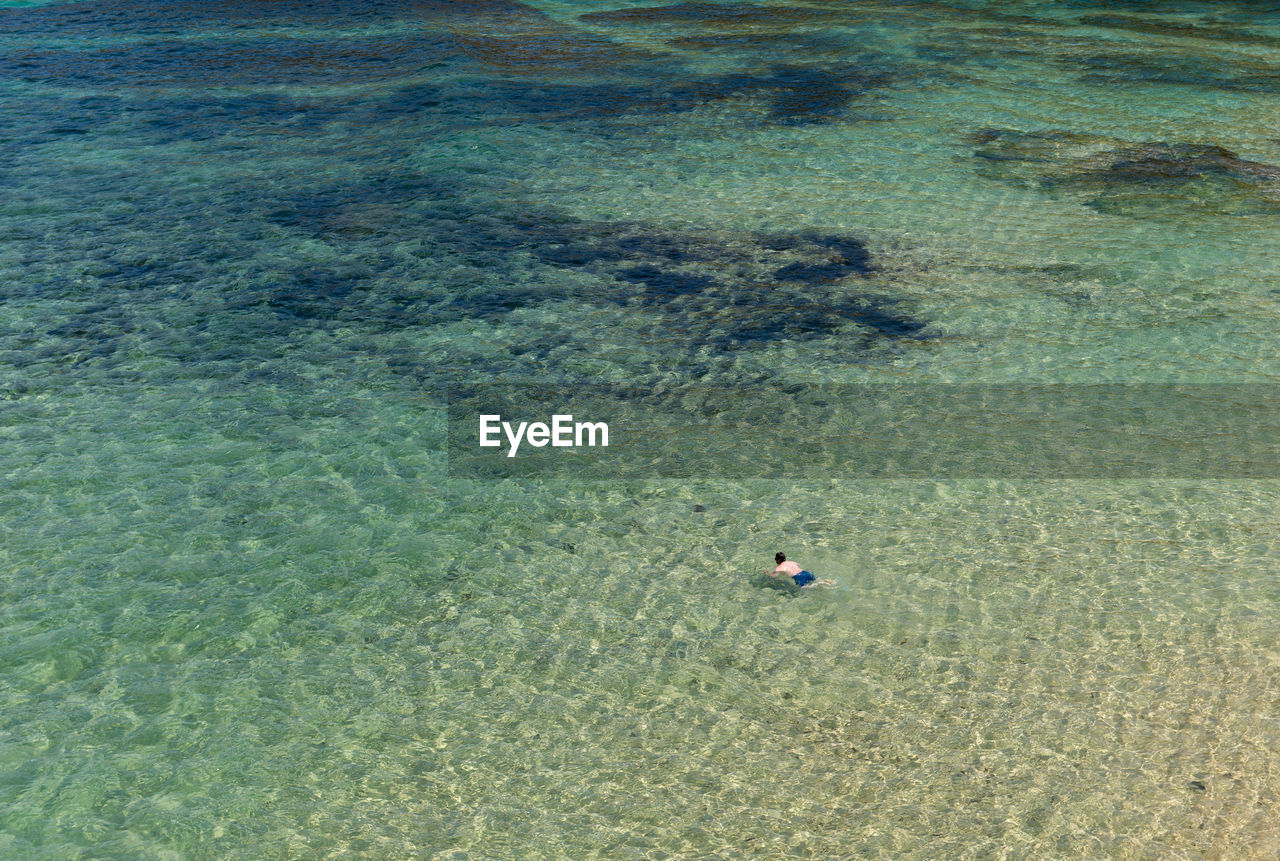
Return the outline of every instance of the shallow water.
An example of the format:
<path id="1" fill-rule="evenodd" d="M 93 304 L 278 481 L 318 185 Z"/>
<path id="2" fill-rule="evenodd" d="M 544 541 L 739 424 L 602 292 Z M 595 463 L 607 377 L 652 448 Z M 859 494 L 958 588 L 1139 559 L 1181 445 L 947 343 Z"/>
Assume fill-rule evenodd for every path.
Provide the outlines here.
<path id="1" fill-rule="evenodd" d="M 1280 12 L 1257 3 L 997 3 L 588 4 L 576 2 L 197 3 L 0 3 L 0 488 L 0 855 L 17 858 L 1273 857 L 1280 848 L 1275 482 L 1256 480 L 859 479 L 854 473 L 792 483 L 729 478 L 743 453 L 691 480 L 466 479 L 446 465 L 445 391 L 491 381 L 563 391 L 601 382 L 675 393 L 760 387 L 802 395 L 813 386 L 1127 382 L 1270 385 L 1280 374 L 1277 236 Z M 788 590 L 760 574 L 779 548 L 838 587 Z"/>

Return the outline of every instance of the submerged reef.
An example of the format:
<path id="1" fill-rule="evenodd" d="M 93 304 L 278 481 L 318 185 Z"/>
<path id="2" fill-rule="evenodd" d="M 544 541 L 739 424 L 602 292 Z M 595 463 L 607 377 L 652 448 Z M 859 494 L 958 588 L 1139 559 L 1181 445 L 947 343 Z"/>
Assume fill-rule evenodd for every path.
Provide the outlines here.
<path id="1" fill-rule="evenodd" d="M 291 198 L 269 215 L 275 225 L 315 236 L 352 259 L 373 260 L 387 244 L 413 249 L 414 261 L 398 260 L 395 271 L 315 268 L 285 272 L 238 300 L 275 311 L 284 325 L 328 328 L 354 325 L 371 332 L 475 322 L 500 332 L 511 353 L 548 366 L 595 349 L 597 333 L 545 322 L 550 319 L 601 319 L 657 360 L 696 364 L 776 344 L 830 339 L 835 352 L 859 363 L 888 355 L 887 346 L 928 339 L 928 321 L 907 312 L 863 238 L 839 232 L 804 229 L 782 234 L 578 218 L 553 209 L 487 205 L 447 180 L 428 176 L 371 176 L 361 182 L 316 188 Z M 409 360 L 408 366 L 425 378 L 440 373 Z"/>
<path id="2" fill-rule="evenodd" d="M 14 45 L 0 60 L 0 79 L 24 92 L 39 125 L 14 121 L 6 150 L 41 162 L 64 142 L 103 138 L 126 157 L 172 160 L 141 181 L 108 163 L 58 177 L 58 200 L 111 212 L 130 240 L 105 242 L 86 229 L 71 242 L 38 219 L 14 228 L 38 246 L 39 290 L 82 304 L 45 333 L 65 364 L 110 363 L 145 349 L 194 363 L 260 362 L 257 344 L 314 330 L 344 330 L 352 341 L 424 327 L 474 346 L 425 360 L 404 344 L 396 361 L 426 382 L 468 362 L 500 369 L 521 353 L 540 369 L 564 366 L 601 352 L 598 326 L 614 327 L 620 347 L 608 360 L 669 370 L 676 355 L 692 377 L 702 361 L 759 370 L 735 358 L 777 343 L 818 341 L 833 361 L 879 361 L 929 337 L 929 321 L 912 314 L 862 236 L 842 230 L 808 226 L 781 233 L 629 220 L 579 219 L 484 178 L 487 156 L 462 152 L 425 160 L 424 140 L 463 140 L 509 124 L 573 123 L 573 132 L 612 138 L 619 126 L 661 127 L 661 118 L 706 110 L 709 130 L 846 123 L 852 105 L 867 95 L 918 77 L 919 66 L 849 9 L 688 2 L 563 20 L 513 0 L 277 0 L 213 5 L 195 0 L 71 0 L 55 5 L 0 8 L 0 35 Z M 753 46 L 739 57 L 692 63 L 671 40 L 742 36 Z M 121 295 L 134 307 L 152 301 L 172 310 L 163 327 L 112 308 Z M 237 337 L 223 345 L 218 320 L 234 317 Z M 792 40 L 821 50 L 779 52 L 776 40 Z M 305 259 L 278 253 L 299 239 Z M 319 175 L 312 165 L 351 165 Z"/>
<path id="3" fill-rule="evenodd" d="M 892 300 L 842 284 L 843 279 L 867 276 L 874 270 L 865 244 L 853 237 L 804 232 L 781 236 L 715 231 L 671 231 L 640 224 L 563 221 L 553 226 L 544 223 L 523 225 L 518 229 L 533 241 L 529 251 L 544 264 L 587 270 L 613 283 L 602 287 L 597 299 L 629 305 L 635 301 L 664 316 L 690 336 L 725 350 L 778 339 L 803 340 L 827 336 L 843 330 L 846 334 L 876 337 L 912 337 L 925 327 L 924 322 L 897 311 Z"/>
<path id="4" fill-rule="evenodd" d="M 218 82 L 223 85 L 278 84 L 335 84 L 382 81 L 390 77 L 412 75 L 438 63 L 465 61 L 494 73 L 598 73 L 603 69 L 654 59 L 654 54 L 620 45 L 584 29 L 561 23 L 527 5 L 509 0 L 387 0 L 383 2 L 319 3 L 291 2 L 214 4 L 133 0 L 119 4 L 72 2 L 50 7 L 0 9 L 0 35 L 34 36 L 57 27 L 62 37 L 86 37 L 85 47 L 48 50 L 37 46 L 17 47 L 0 58 L 0 77 L 128 87 L 183 86 Z M 143 37 L 110 47 L 96 47 L 92 41 L 106 34 Z M 304 33 L 263 37 L 256 29 L 295 26 Z M 349 29 L 373 24 L 392 28 L 374 36 Z M 208 30 L 195 37 L 174 34 L 179 27 Z M 154 21 L 170 23 L 157 31 Z"/>
<path id="5" fill-rule="evenodd" d="M 89 0 L 70 0 L 53 5 L 21 6 L 5 9 L 0 19 L 0 32 L 57 32 L 68 35 L 96 34 L 103 31 L 171 33 L 174 28 L 232 25 L 247 27 L 298 25 L 341 27 L 398 20 L 453 18 L 489 19 L 506 25 L 549 21 L 548 17 L 531 6 L 514 0 L 355 0 L 351 2 L 326 2 L 322 0 L 226 0 L 217 4 L 198 0 L 121 0 L 107 4 Z"/>
<path id="6" fill-rule="evenodd" d="M 1035 132 L 989 129 L 971 135 L 975 158 L 981 163 L 977 171 L 985 176 L 1073 197 L 1098 212 L 1135 217 L 1184 217 L 1189 214 L 1240 216 L 1280 214 L 1280 167 L 1245 159 L 1219 145 L 1175 142 L 1135 142 L 1058 130 Z"/>
<path id="7" fill-rule="evenodd" d="M 549 211 L 494 213 L 474 210 L 451 197 L 447 183 L 426 178 L 320 190 L 298 198 L 271 216 L 276 223 L 313 233 L 329 242 L 359 241 L 425 229 L 432 238 L 432 254 L 469 261 L 479 270 L 510 273 L 509 282 L 523 286 L 495 288 L 480 281 L 439 289 L 405 304 L 386 322 L 393 326 L 446 323 L 468 318 L 491 320 L 554 302 L 572 301 L 641 315 L 699 345 L 727 352 L 775 340 L 806 340 L 839 334 L 857 339 L 920 338 L 927 323 L 901 311 L 884 290 L 860 286 L 878 271 L 864 242 L 854 236 L 811 231 L 775 236 L 744 231 L 669 228 L 644 223 L 584 220 Z M 298 318 L 340 320 L 353 294 L 349 278 L 318 278 L 306 273 L 277 286 L 265 302 L 282 313 Z M 422 206 L 407 226 L 394 202 L 412 198 Z M 550 270 L 578 273 L 573 286 L 561 279 L 538 274 Z M 377 317 L 364 307 L 357 316 L 367 321 Z M 406 304 L 417 311 L 405 314 Z"/>
<path id="8" fill-rule="evenodd" d="M 765 109 L 762 118 L 777 125 L 800 125 L 824 123 L 840 119 L 846 106 L 854 99 L 891 83 L 892 75 L 861 65 L 824 63 L 811 65 L 773 65 L 717 75 L 674 74 L 669 70 L 590 81 L 546 81 L 508 78 L 479 81 L 461 92 L 466 99 L 487 102 L 489 110 L 510 110 L 515 119 L 594 120 L 625 116 L 665 115 L 692 111 L 716 103 L 742 101 L 746 106 L 760 101 Z"/>
<path id="9" fill-rule="evenodd" d="M 676 4 L 657 6 L 643 6 L 587 13 L 580 16 L 579 20 L 591 23 L 620 24 L 655 23 L 684 25 L 709 23 L 717 26 L 773 24 L 781 20 L 813 20 L 822 10 L 805 8 L 741 3 L 684 2 Z"/>
<path id="10" fill-rule="evenodd" d="M 108 48 L 92 47 L 54 51 L 31 48 L 8 51 L 0 59 L 0 77 L 104 89 L 195 87 L 216 79 L 222 86 L 315 85 L 377 82 L 389 75 L 406 75 L 449 56 L 455 49 L 449 41 L 433 35 L 398 34 L 393 36 L 330 38 L 257 38 L 158 39 Z"/>
<path id="11" fill-rule="evenodd" d="M 0 78 L 102 89 L 105 97 L 143 91 L 152 100 L 158 91 L 217 83 L 224 87 L 305 86 L 330 87 L 413 78 L 428 69 L 448 67 L 458 73 L 447 85 L 415 82 L 385 103 L 385 113 L 398 116 L 432 107 L 452 117 L 479 112 L 513 122 L 577 121 L 674 114 L 728 101 L 741 105 L 743 120 L 793 126 L 840 120 L 850 102 L 906 76 L 891 57 L 861 48 L 851 60 L 822 56 L 779 63 L 773 39 L 806 41 L 814 36 L 786 30 L 775 9 L 688 4 L 667 11 L 674 16 L 701 16 L 706 23 L 766 18 L 774 34 L 736 68 L 711 72 L 696 71 L 671 52 L 616 41 L 607 30 L 564 22 L 519 2 L 464 0 L 458 3 L 399 0 L 347 4 L 287 2 L 248 5 L 240 2 L 214 8 L 202 3 L 131 0 L 119 6 L 77 2 L 59 4 L 57 15 L 40 6 L 0 9 L 0 34 L 17 36 L 14 49 L 0 56 Z M 367 96 L 321 92 L 287 98 L 279 93 L 223 93 L 230 100 L 254 98 L 266 109 L 248 122 L 307 114 L 323 124 L 343 110 L 359 112 L 367 123 L 382 119 L 367 109 Z M 57 26 L 63 38 L 81 40 L 51 51 L 32 39 Z M 723 36 L 723 29 L 682 29 L 679 37 Z M 297 33 L 262 35 L 261 28 L 295 26 Z M 374 34 L 357 28 L 378 22 L 387 31 Z M 197 118 L 196 126 L 216 130 L 220 117 L 206 123 Z M 627 23 L 643 10 L 630 10 L 618 20 Z M 266 102 L 273 98 L 280 108 L 274 118 Z M 171 21 L 173 26 L 156 30 L 156 19 Z"/>

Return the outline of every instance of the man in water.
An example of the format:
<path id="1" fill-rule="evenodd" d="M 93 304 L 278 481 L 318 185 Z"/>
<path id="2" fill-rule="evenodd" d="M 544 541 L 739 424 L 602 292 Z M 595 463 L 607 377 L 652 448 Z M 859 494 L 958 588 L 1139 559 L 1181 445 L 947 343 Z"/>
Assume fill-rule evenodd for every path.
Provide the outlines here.
<path id="1" fill-rule="evenodd" d="M 769 576 L 776 577 L 783 575 L 791 576 L 797 586 L 804 588 L 815 585 L 834 586 L 836 581 L 828 579 L 819 580 L 811 573 L 801 569 L 797 563 L 787 560 L 784 553 L 778 552 L 775 556 L 776 567 Z"/>

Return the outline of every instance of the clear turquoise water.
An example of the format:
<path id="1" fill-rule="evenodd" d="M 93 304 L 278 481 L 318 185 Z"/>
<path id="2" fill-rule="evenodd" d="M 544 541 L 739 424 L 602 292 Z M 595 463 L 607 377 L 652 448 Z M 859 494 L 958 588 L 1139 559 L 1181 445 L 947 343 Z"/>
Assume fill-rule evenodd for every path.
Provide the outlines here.
<path id="1" fill-rule="evenodd" d="M 3 5 L 0 20 L 0 594 L 0 856 L 18 858 L 1274 857 L 1280 846 L 1277 488 L 1271 481 L 726 481 L 473 481 L 446 472 L 443 390 L 483 379 L 562 386 L 591 381 L 680 386 L 1124 381 L 1270 384 L 1280 376 L 1275 112 L 1280 13 L 1258 3 L 689 4 L 653 14 L 592 14 L 639 4 L 532 3 L 208 4 L 135 1 Z M 826 592 L 777 590 L 760 573 L 778 548 L 840 585 Z M 814 235 L 865 248 L 872 269 L 786 278 L 781 267 L 830 259 Z"/>

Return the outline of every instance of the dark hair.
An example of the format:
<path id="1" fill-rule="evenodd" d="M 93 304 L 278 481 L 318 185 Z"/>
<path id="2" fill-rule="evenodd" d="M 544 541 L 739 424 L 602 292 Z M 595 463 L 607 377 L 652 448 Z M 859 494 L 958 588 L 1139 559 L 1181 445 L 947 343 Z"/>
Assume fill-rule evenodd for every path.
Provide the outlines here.
<path id="1" fill-rule="evenodd" d="M 781 552 L 775 553 L 775 562 L 780 564 L 786 560 L 785 554 Z"/>

